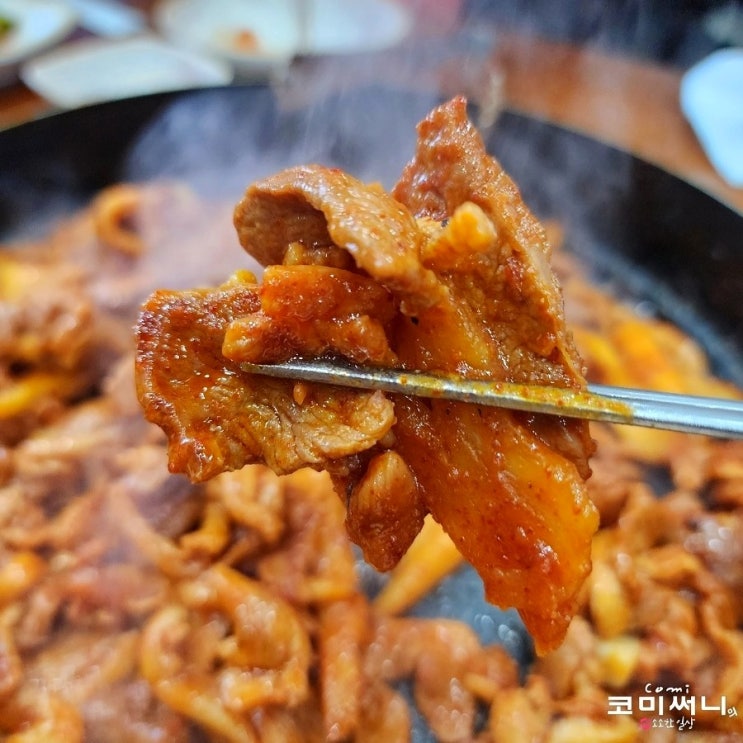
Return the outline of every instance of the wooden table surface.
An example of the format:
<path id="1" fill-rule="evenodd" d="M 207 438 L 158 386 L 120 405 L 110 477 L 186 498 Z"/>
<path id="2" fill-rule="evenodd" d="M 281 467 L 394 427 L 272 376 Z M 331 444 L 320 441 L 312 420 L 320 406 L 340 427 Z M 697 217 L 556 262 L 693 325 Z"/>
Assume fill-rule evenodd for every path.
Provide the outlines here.
<path id="1" fill-rule="evenodd" d="M 743 189 L 731 188 L 713 169 L 679 108 L 678 92 L 683 70 L 611 54 L 587 47 L 580 47 L 499 31 L 489 63 L 499 76 L 503 101 L 506 107 L 566 126 L 627 150 L 680 176 L 743 212 Z M 49 113 L 50 106 L 30 90 L 19 84 L 0 91 L 0 129 Z"/>
<path id="2" fill-rule="evenodd" d="M 743 212 L 743 189 L 733 188 L 720 177 L 710 163 L 680 109 L 678 93 L 683 70 L 607 54 L 595 50 L 516 37 L 505 37 L 496 52 L 504 70 L 505 96 L 507 103 L 518 111 L 535 115 L 572 128 L 627 150 L 676 174 Z"/>

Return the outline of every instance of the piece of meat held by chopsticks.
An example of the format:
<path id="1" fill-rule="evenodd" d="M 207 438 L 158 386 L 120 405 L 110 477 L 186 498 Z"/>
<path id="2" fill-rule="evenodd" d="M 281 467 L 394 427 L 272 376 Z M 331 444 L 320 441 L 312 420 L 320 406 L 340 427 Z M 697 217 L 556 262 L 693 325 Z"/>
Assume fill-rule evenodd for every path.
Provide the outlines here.
<path id="1" fill-rule="evenodd" d="M 561 291 L 550 268 L 546 235 L 497 161 L 488 155 L 478 132 L 468 120 L 464 98 L 456 98 L 434 110 L 420 125 L 417 150 L 391 195 L 336 169 L 314 166 L 291 168 L 250 186 L 234 213 L 241 245 L 266 268 L 260 284 L 252 274 L 238 273 L 221 287 L 183 292 L 157 291 L 145 304 L 138 325 L 137 388 L 146 415 L 168 435 L 170 468 L 198 481 L 249 463 L 264 462 L 281 474 L 306 466 L 328 470 L 347 509 L 347 528 L 370 562 L 383 571 L 392 568 L 409 547 L 430 511 L 482 578 L 488 600 L 500 606 L 517 607 L 541 654 L 559 645 L 576 608 L 579 591 L 590 570 L 591 539 L 599 520 L 584 486 L 594 445 L 585 422 L 435 399 L 431 400 L 251 375 L 241 365 L 328 355 L 370 364 L 577 389 L 584 388 L 581 363 L 564 322 Z"/>

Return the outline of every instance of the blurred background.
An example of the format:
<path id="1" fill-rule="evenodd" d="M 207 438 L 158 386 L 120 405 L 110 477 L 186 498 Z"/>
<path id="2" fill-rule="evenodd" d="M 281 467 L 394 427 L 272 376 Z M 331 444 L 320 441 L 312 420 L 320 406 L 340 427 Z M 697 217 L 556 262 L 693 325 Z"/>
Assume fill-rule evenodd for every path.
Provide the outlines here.
<path id="1" fill-rule="evenodd" d="M 327 0 L 0 0 L 0 129 L 62 110 L 170 89 L 239 84 L 274 86 L 286 105 L 302 106 L 309 98 L 372 83 L 432 89 L 443 96 L 462 92 L 479 105 L 482 127 L 493 121 L 505 106 L 576 129 L 630 151 L 688 179 L 739 210 L 743 204 L 743 0 Z"/>
<path id="2" fill-rule="evenodd" d="M 635 0 L 615 2 L 596 0 L 511 0 L 504 2 L 489 0 L 465 0 L 462 14 L 472 21 L 478 19 L 574 44 L 591 44 L 606 50 L 623 53 L 639 58 L 686 67 L 691 66 L 716 49 L 729 46 L 743 45 L 743 4 L 738 0 Z"/>

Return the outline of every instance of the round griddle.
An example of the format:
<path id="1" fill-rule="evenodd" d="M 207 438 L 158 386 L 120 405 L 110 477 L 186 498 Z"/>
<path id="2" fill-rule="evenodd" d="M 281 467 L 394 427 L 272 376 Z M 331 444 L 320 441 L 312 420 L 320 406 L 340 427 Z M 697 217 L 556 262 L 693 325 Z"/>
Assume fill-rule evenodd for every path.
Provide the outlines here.
<path id="1" fill-rule="evenodd" d="M 207 196 L 237 198 L 249 182 L 289 165 L 312 162 L 341 167 L 358 177 L 391 186 L 414 151 L 415 125 L 439 100 L 433 96 L 372 87 L 297 108 L 290 105 L 269 88 L 250 86 L 170 93 L 108 103 L 51 116 L 0 133 L 0 239 L 40 236 L 57 219 L 84 205 L 102 187 L 123 180 L 182 179 Z M 667 317 L 695 337 L 707 349 L 717 372 L 743 386 L 743 215 L 669 173 L 616 148 L 539 120 L 507 111 L 483 133 L 488 146 L 519 185 L 528 204 L 541 218 L 560 221 L 568 248 L 576 252 L 595 277 L 652 312 Z M 453 574 L 415 608 L 414 614 L 455 617 L 467 621 L 485 642 L 501 642 L 526 666 L 531 658 L 531 644 L 515 612 L 502 612 L 484 601 L 480 580 L 466 567 Z M 372 594 L 383 579 L 362 565 L 362 578 Z M 428 739 L 421 722 L 416 722 L 416 740 Z"/>

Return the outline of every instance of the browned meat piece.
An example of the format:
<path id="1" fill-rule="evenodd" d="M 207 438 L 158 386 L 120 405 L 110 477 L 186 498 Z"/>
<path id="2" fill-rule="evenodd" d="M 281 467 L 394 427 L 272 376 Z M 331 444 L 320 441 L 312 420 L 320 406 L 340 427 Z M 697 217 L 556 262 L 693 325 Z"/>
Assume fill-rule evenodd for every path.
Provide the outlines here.
<path id="1" fill-rule="evenodd" d="M 260 294 L 260 310 L 232 321 L 227 328 L 222 350 L 224 355 L 236 362 L 279 361 L 289 359 L 299 351 L 316 355 L 331 353 L 341 354 L 357 362 L 396 363 L 396 357 L 389 347 L 384 328 L 396 313 L 393 297 L 378 283 L 364 276 L 347 270 L 322 266 L 269 266 L 264 272 Z"/>
<path id="2" fill-rule="evenodd" d="M 292 244 L 299 242 L 310 248 L 333 245 L 342 247 L 350 252 L 357 265 L 403 299 L 430 306 L 441 298 L 441 289 L 433 272 L 422 265 L 419 250 L 423 238 L 410 212 L 376 186 L 368 186 L 340 170 L 314 166 L 291 168 L 280 172 L 249 188 L 235 210 L 234 220 L 240 242 L 253 257 L 263 265 L 280 264 Z"/>
<path id="3" fill-rule="evenodd" d="M 89 740 L 101 743 L 185 743 L 192 738 L 186 721 L 173 710 L 155 698 L 149 685 L 143 680 L 138 679 L 119 683 L 93 696 L 85 702 L 83 712 Z"/>
<path id="4" fill-rule="evenodd" d="M 577 607 L 578 593 L 590 569 L 590 544 L 598 519 L 583 485 L 593 447 L 586 423 L 441 401 L 389 396 L 394 410 L 363 405 L 365 440 L 354 439 L 350 451 L 324 446 L 322 456 L 306 457 L 308 447 L 321 445 L 358 400 L 370 400 L 368 393 L 266 380 L 239 372 L 239 363 L 332 353 L 358 361 L 528 383 L 582 388 L 581 364 L 564 323 L 561 293 L 549 266 L 549 252 L 543 230 L 468 121 L 464 101 L 459 98 L 437 109 L 421 124 L 418 150 L 392 196 L 336 170 L 315 166 L 290 169 L 252 185 L 236 209 L 235 221 L 241 243 L 257 259 L 268 264 L 264 285 L 152 297 L 139 324 L 138 387 L 148 415 L 169 433 L 171 468 L 200 478 L 259 459 L 281 472 L 307 464 L 328 469 L 348 507 L 347 527 L 371 563 L 384 570 L 394 565 L 412 541 L 430 511 L 482 576 L 488 598 L 501 606 L 517 606 L 541 653 L 559 644 Z M 268 417 L 291 421 L 291 426 L 265 425 Z M 250 300 L 235 306 L 239 291 L 250 293 Z M 214 378 L 204 386 L 203 363 Z M 215 395 L 215 379 L 228 379 Z"/>
<path id="5" fill-rule="evenodd" d="M 77 366 L 91 341 L 94 326 L 92 302 L 87 295 L 82 273 L 75 269 L 25 260 L 19 255 L 8 254 L 0 258 L 0 280 L 2 287 L 0 306 L 0 362 L 10 364 L 50 364 L 50 359 L 60 367 L 69 369 Z"/>
<path id="6" fill-rule="evenodd" d="M 565 324 L 561 290 L 549 264 L 550 249 L 544 229 L 525 204 L 517 187 L 495 159 L 487 154 L 479 134 L 468 119 L 464 99 L 458 98 L 432 112 L 419 126 L 419 139 L 415 158 L 406 168 L 392 193 L 417 216 L 442 220 L 453 214 L 463 203 L 470 202 L 480 207 L 492 223 L 497 237 L 492 251 L 467 270 L 448 273 L 445 280 L 459 293 L 473 292 L 469 285 L 476 281 L 486 305 L 477 306 L 481 320 L 505 354 L 493 359 L 508 377 L 517 380 L 576 387 L 584 385 L 582 364 Z M 586 451 L 590 453 L 592 448 L 584 435 Z"/>
<path id="7" fill-rule="evenodd" d="M 276 472 L 291 472 L 303 466 L 334 469 L 336 462 L 371 447 L 390 430 L 394 419 L 392 403 L 379 392 L 358 394 L 317 387 L 299 404 L 292 382 L 252 378 L 221 353 L 224 336 L 229 323 L 259 310 L 259 289 L 254 283 L 234 282 L 214 291 L 156 292 L 145 305 L 138 327 L 137 344 L 138 391 L 148 418 L 162 427 L 168 436 L 171 470 L 186 473 L 195 481 L 205 480 L 225 470 L 236 469 L 249 462 L 266 461 Z"/>

